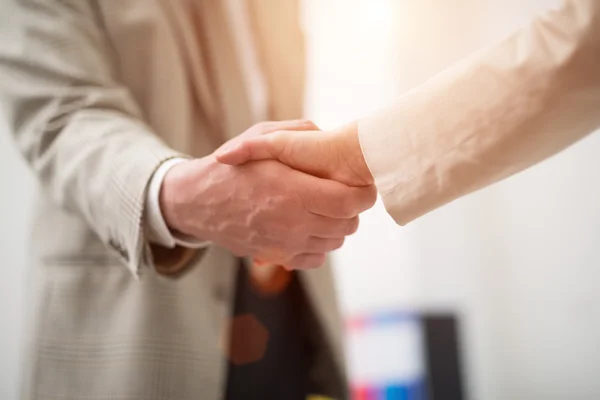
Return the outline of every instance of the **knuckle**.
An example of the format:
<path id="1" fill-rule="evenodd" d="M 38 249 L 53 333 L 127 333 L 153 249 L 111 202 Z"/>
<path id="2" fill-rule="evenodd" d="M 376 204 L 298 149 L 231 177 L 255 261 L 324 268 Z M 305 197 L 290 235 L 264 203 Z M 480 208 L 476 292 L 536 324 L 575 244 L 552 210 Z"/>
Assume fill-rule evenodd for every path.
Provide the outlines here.
<path id="1" fill-rule="evenodd" d="M 315 203 L 319 201 L 323 210 L 326 210 L 326 215 L 330 217 L 339 218 L 346 218 L 345 216 L 348 212 L 346 202 L 344 198 L 336 195 L 329 198 L 321 197 L 316 197 Z"/>
<path id="2" fill-rule="evenodd" d="M 345 241 L 345 237 L 341 238 L 323 240 L 314 250 L 314 252 L 324 252 L 328 253 L 329 252 L 334 251 L 342 247 Z"/>
<path id="3" fill-rule="evenodd" d="M 343 246 L 345 242 L 345 238 L 341 238 L 334 242 L 333 249 L 334 250 L 338 249 L 342 247 L 344 247 Z"/>
<path id="4" fill-rule="evenodd" d="M 292 267 L 296 269 L 303 270 L 317 268 L 320 264 L 317 257 L 311 256 L 299 256 L 295 258 L 294 258 L 291 263 Z"/>
<path id="5" fill-rule="evenodd" d="M 298 124 L 303 127 L 316 130 L 318 128 L 315 123 L 311 120 L 307 119 L 300 119 L 299 121 L 298 119 Z"/>
<path id="6" fill-rule="evenodd" d="M 320 244 L 320 243 L 319 239 L 312 237 L 306 237 L 301 247 L 299 247 L 300 252 L 304 253 L 305 252 L 311 252 L 315 251 L 319 248 Z"/>
<path id="7" fill-rule="evenodd" d="M 345 228 L 345 234 L 346 236 L 353 235 L 358 230 L 360 222 L 359 217 L 354 217 L 347 222 Z"/>
<path id="8" fill-rule="evenodd" d="M 338 211 L 339 211 L 341 217 L 346 218 L 351 218 L 357 215 L 356 207 L 355 206 L 355 202 L 352 198 L 348 197 L 345 197 L 340 200 L 338 207 Z"/>
<path id="9" fill-rule="evenodd" d="M 292 260 L 292 267 L 296 269 L 310 269 L 312 266 L 309 258 L 305 256 L 299 256 L 301 257 L 297 257 Z"/>
<path id="10" fill-rule="evenodd" d="M 377 190 L 375 186 L 371 186 L 370 188 L 369 186 L 369 190 L 366 201 L 367 205 L 367 209 L 373 207 L 377 200 L 378 194 Z"/>
<path id="11" fill-rule="evenodd" d="M 319 254 L 314 256 L 308 261 L 308 265 L 307 268 L 309 269 L 313 269 L 321 267 L 325 262 L 326 258 L 326 254 Z"/>
<path id="12" fill-rule="evenodd" d="M 291 260 L 286 264 L 290 269 L 296 270 L 303 269 L 302 262 L 302 260 L 298 258 L 295 258 Z"/>

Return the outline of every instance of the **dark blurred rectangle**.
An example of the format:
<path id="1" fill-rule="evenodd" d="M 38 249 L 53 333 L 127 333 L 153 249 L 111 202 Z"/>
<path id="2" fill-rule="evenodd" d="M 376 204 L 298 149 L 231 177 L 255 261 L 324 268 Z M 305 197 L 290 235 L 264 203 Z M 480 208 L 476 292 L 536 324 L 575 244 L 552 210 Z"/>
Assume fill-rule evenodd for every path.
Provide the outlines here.
<path id="1" fill-rule="evenodd" d="M 458 328 L 458 323 L 455 317 L 450 315 L 426 315 L 421 317 L 425 343 L 424 350 L 427 369 L 428 395 L 428 400 L 465 400 L 463 381 Z"/>

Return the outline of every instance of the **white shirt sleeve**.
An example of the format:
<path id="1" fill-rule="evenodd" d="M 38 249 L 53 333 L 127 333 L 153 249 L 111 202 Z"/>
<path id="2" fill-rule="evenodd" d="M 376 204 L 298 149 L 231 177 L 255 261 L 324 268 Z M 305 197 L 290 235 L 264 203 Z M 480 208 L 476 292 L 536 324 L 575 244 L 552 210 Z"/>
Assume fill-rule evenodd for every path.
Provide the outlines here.
<path id="1" fill-rule="evenodd" d="M 145 202 L 145 219 L 147 222 L 147 229 L 149 240 L 151 243 L 168 248 L 173 248 L 177 245 L 189 248 L 203 248 L 209 246 L 211 242 L 199 240 L 193 237 L 177 232 L 171 231 L 164 220 L 160 206 L 159 196 L 163 181 L 168 171 L 174 166 L 187 160 L 183 158 L 175 158 L 164 162 L 157 170 L 152 177 L 147 194 Z"/>

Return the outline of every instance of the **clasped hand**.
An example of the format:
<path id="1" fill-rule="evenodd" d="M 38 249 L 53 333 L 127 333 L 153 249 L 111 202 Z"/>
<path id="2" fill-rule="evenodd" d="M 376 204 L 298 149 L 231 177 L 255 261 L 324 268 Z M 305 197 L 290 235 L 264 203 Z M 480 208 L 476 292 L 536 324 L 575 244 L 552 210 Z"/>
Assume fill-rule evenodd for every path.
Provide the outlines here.
<path id="1" fill-rule="evenodd" d="M 342 246 L 346 236 L 353 234 L 358 228 L 360 213 L 372 207 L 376 199 L 376 192 L 366 165 L 362 168 L 358 160 L 364 162 L 359 146 L 357 154 L 352 154 L 351 129 L 337 132 L 321 132 L 311 121 L 294 121 L 266 122 L 255 125 L 211 155 L 179 164 L 172 168 L 165 178 L 160 194 L 161 210 L 170 228 L 226 248 L 241 257 L 251 256 L 296 269 L 314 268 L 323 264 L 326 254 Z"/>

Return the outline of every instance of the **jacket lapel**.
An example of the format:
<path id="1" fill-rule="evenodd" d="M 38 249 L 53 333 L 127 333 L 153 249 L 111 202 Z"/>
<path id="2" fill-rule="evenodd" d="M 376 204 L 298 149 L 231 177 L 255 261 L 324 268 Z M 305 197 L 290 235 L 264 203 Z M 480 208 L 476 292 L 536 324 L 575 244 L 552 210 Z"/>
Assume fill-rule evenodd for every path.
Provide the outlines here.
<path id="1" fill-rule="evenodd" d="M 300 8 L 301 0 L 246 0 L 250 11 L 263 68 L 269 88 L 270 108 L 270 118 L 274 120 L 296 119 L 303 116 L 305 81 L 305 42 L 300 23 Z"/>
<path id="2" fill-rule="evenodd" d="M 210 135 L 215 147 L 244 130 L 248 123 L 248 107 L 241 79 L 240 71 L 233 48 L 222 1 L 218 0 L 183 0 L 179 1 L 164 0 L 160 1 L 178 34 L 178 44 L 185 60 L 190 83 L 193 87 L 198 111 L 201 118 L 205 121 L 208 132 L 197 133 Z"/>
<path id="3" fill-rule="evenodd" d="M 190 0 L 172 1 L 160 0 L 162 5 L 177 31 L 182 54 L 186 62 L 190 79 L 198 105 L 198 111 L 207 122 L 213 142 L 217 145 L 241 133 L 254 122 L 248 95 L 243 80 L 243 71 L 235 51 L 234 31 L 230 25 L 225 2 L 221 0 Z M 275 120 L 293 119 L 302 117 L 304 104 L 305 56 L 303 33 L 300 26 L 299 0 L 239 0 L 248 2 L 249 15 L 255 35 L 256 45 L 267 83 L 270 102 L 269 118 Z"/>
<path id="4" fill-rule="evenodd" d="M 205 39 L 204 44 L 208 54 L 210 75 L 215 84 L 215 90 L 218 101 L 219 114 L 221 118 L 222 133 L 227 141 L 243 132 L 254 122 L 244 79 L 243 68 L 236 52 L 236 43 L 233 36 L 236 32 L 227 8 L 226 0 L 202 0 L 198 3 L 199 21 L 198 26 L 202 28 Z"/>

